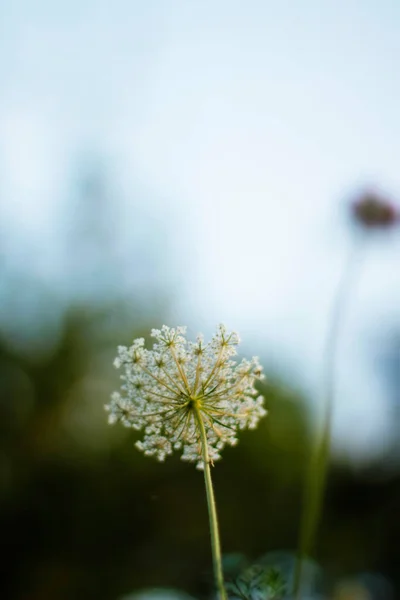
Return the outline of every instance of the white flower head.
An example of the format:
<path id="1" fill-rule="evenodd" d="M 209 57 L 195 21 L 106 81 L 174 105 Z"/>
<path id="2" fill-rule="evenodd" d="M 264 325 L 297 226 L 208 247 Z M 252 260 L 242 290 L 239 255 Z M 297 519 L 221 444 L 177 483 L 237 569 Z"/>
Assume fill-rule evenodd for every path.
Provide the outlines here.
<path id="1" fill-rule="evenodd" d="M 263 396 L 258 396 L 254 386 L 256 379 L 263 379 L 262 370 L 256 357 L 238 363 L 231 358 L 237 354 L 236 349 L 240 337 L 234 332 L 229 333 L 221 324 L 209 344 L 205 344 L 202 335 L 198 336 L 195 343 L 185 339 L 186 327 L 170 328 L 164 325 L 160 330 L 152 329 L 151 336 L 156 339 L 152 350 L 144 349 L 144 338 L 135 339 L 131 347 L 120 346 L 114 364 L 118 368 L 122 368 L 122 393 L 114 392 L 109 403 L 105 407 L 109 414 L 109 423 L 113 424 L 120 420 L 124 426 L 144 431 L 144 438 L 135 444 L 145 455 L 153 456 L 162 461 L 175 450 L 182 449 L 182 460 L 197 462 L 198 468 L 203 468 L 201 430 L 205 432 L 210 462 L 218 460 L 225 445 L 235 445 L 238 441 L 236 436 L 238 429 L 255 428 L 266 412 L 263 406 Z"/>

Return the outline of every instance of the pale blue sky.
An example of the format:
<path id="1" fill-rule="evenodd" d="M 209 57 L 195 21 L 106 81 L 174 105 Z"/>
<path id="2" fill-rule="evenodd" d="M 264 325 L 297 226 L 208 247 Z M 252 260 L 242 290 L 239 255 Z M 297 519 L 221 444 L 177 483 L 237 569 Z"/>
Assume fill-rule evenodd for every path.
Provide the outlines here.
<path id="1" fill-rule="evenodd" d="M 22 260 L 25 248 L 39 246 L 38 260 L 44 273 L 52 273 L 52 252 L 57 236 L 53 223 L 61 208 L 53 202 L 70 173 L 71 164 L 82 151 L 95 150 L 113 165 L 126 199 L 136 193 L 138 181 L 149 191 L 147 210 L 164 219 L 181 252 L 179 269 L 184 273 L 181 300 L 175 307 L 175 321 L 209 333 L 220 320 L 239 331 L 249 347 L 270 355 L 269 364 L 290 366 L 295 381 L 318 397 L 320 359 L 330 303 L 352 236 L 343 224 L 344 200 L 361 184 L 376 184 L 400 200 L 400 3 L 396 0 L 277 1 L 185 0 L 107 2 L 95 0 L 65 2 L 6 0 L 0 6 L 0 146 L 1 192 L 9 201 L 2 208 L 3 222 L 19 226 Z M 380 246 L 372 244 L 348 317 L 348 328 L 343 340 L 339 380 L 341 393 L 337 409 L 338 437 L 354 451 L 376 447 L 388 417 L 379 381 L 367 367 L 364 345 L 369 326 L 400 319 L 400 237 Z"/>

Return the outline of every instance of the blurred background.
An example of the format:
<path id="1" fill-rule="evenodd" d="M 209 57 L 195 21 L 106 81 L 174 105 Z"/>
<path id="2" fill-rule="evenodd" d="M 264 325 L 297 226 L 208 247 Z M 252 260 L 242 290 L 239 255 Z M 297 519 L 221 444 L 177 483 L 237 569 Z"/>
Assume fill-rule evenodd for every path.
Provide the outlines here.
<path id="1" fill-rule="evenodd" d="M 162 325 L 188 325 L 189 338 L 202 331 L 208 338 L 220 322 L 241 333 L 244 356 L 258 354 L 268 377 L 263 389 L 269 414 L 257 431 L 243 434 L 237 448 L 226 450 L 214 473 L 224 552 L 242 552 L 251 560 L 268 551 L 296 548 L 311 437 L 323 397 L 324 344 L 329 330 L 333 300 L 358 234 L 349 217 L 349 202 L 366 187 L 373 187 L 395 201 L 400 198 L 400 82 L 397 72 L 400 59 L 400 5 L 393 0 L 281 1 L 190 0 L 97 1 L 4 0 L 0 6 L 0 534 L 3 553 L 0 598 L 16 600 L 115 599 L 143 587 L 170 586 L 207 598 L 212 570 L 202 475 L 175 456 L 161 465 L 134 450 L 135 432 L 109 427 L 103 407 L 120 382 L 112 364 L 117 347 Z M 400 534 L 400 234 L 395 229 L 369 233 L 342 322 L 338 351 L 332 456 L 324 513 L 314 556 L 332 582 L 375 572 L 392 586 L 394 597 L 400 597 L 398 538 Z"/>

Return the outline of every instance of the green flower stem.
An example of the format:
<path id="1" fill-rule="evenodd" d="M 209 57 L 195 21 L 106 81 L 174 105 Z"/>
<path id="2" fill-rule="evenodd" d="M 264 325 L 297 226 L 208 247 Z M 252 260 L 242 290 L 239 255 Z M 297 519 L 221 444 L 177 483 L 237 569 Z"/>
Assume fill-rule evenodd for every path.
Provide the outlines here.
<path id="1" fill-rule="evenodd" d="M 224 579 L 223 574 L 219 531 L 216 506 L 211 476 L 210 463 L 207 438 L 204 423 L 198 405 L 194 409 L 199 427 L 202 450 L 202 457 L 204 465 L 204 476 L 209 516 L 214 575 L 220 600 L 228 600 L 224 586 Z"/>
<path id="2" fill-rule="evenodd" d="M 328 465 L 331 437 L 331 426 L 335 392 L 335 378 L 338 342 L 345 309 L 347 305 L 349 296 L 354 284 L 355 278 L 359 265 L 359 253 L 363 248 L 363 236 L 357 239 L 349 259 L 344 269 L 332 310 L 328 335 L 326 340 L 323 383 L 325 392 L 321 427 L 313 447 L 304 494 L 304 506 L 300 532 L 299 546 L 294 575 L 293 597 L 297 600 L 301 598 L 301 580 L 304 561 L 313 549 L 317 528 L 320 522 Z"/>

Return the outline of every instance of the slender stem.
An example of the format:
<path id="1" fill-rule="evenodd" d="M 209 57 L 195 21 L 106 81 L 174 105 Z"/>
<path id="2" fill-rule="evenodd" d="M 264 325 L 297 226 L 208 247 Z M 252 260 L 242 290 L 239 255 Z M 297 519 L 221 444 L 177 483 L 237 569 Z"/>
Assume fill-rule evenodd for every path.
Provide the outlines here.
<path id="1" fill-rule="evenodd" d="M 323 385 L 325 401 L 323 406 L 322 423 L 315 440 L 311 455 L 304 493 L 304 507 L 300 530 L 299 546 L 295 569 L 294 578 L 293 596 L 296 600 L 300 600 L 302 569 L 304 561 L 313 549 L 316 533 L 320 520 L 324 494 L 330 449 L 332 417 L 335 393 L 335 380 L 338 342 L 345 309 L 355 280 L 355 276 L 358 269 L 360 248 L 363 248 L 362 238 L 358 238 L 353 248 L 350 256 L 344 268 L 343 273 L 332 308 L 330 323 L 325 347 Z"/>
<path id="2" fill-rule="evenodd" d="M 206 432 L 202 416 L 198 406 L 194 409 L 199 428 L 202 451 L 202 457 L 204 465 L 204 476 L 209 516 L 214 575 L 215 581 L 219 596 L 219 600 L 228 600 L 224 586 L 224 579 L 223 574 L 219 531 L 216 506 L 212 481 L 211 477 L 210 462 Z"/>

